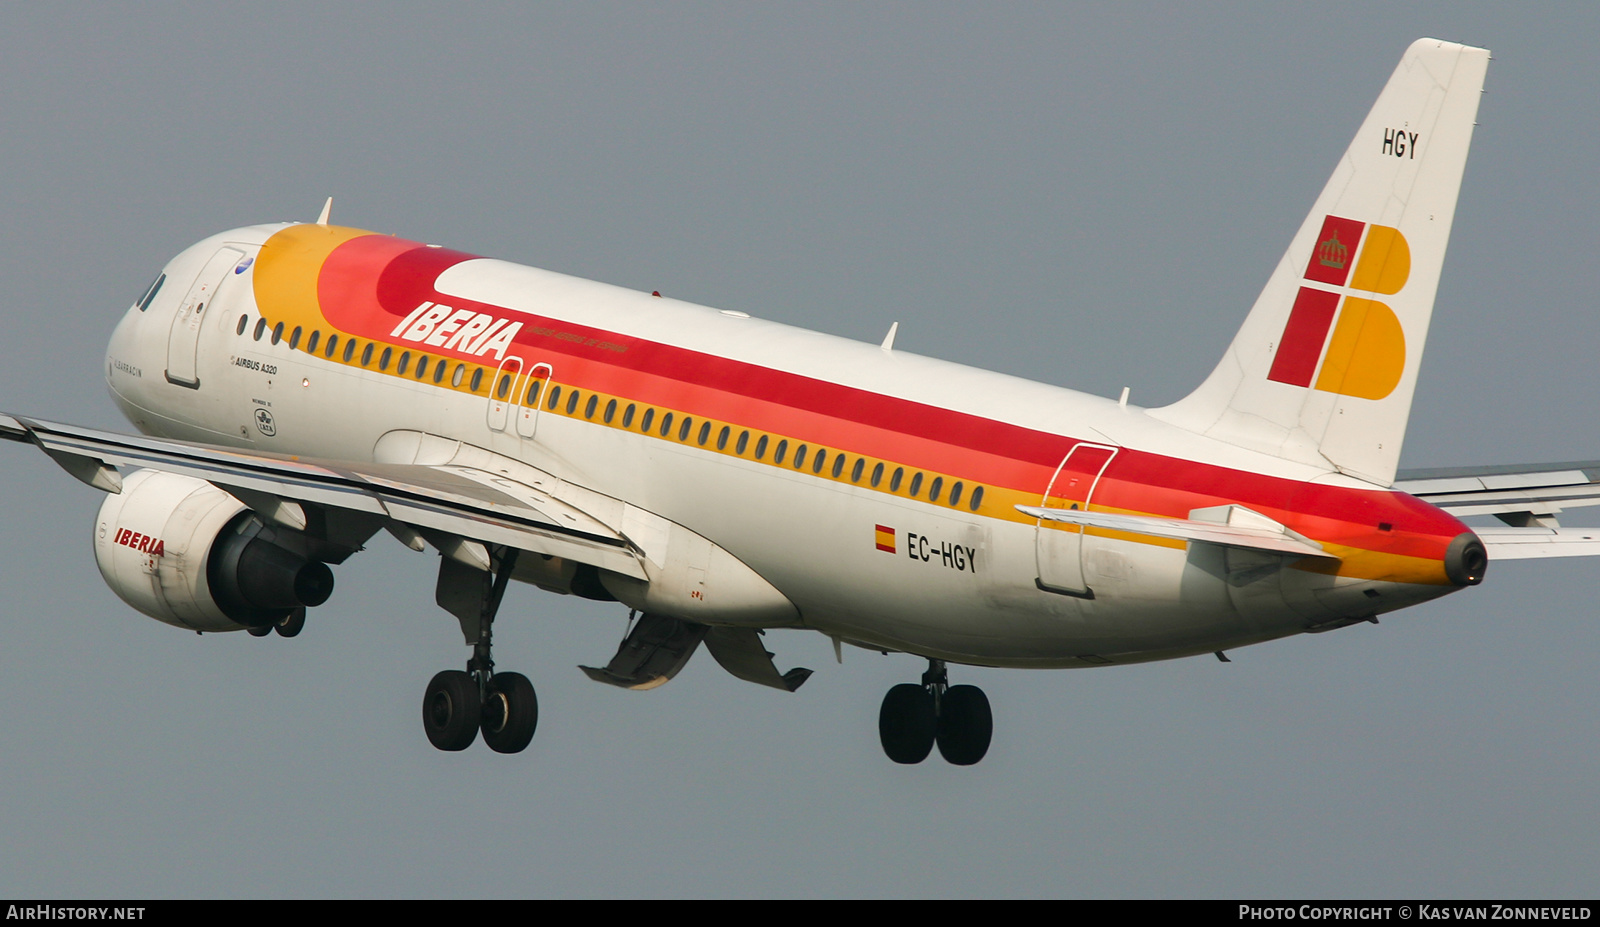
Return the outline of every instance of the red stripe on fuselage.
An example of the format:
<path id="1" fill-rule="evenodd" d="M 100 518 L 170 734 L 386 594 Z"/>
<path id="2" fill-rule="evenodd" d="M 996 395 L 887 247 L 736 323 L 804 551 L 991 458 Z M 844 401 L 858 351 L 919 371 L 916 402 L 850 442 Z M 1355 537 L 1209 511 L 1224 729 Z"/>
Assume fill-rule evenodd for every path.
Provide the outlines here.
<path id="1" fill-rule="evenodd" d="M 478 256 L 373 234 L 336 247 L 324 264 L 317 284 L 322 311 L 333 325 L 357 336 L 411 350 L 493 365 L 495 359 L 404 342 L 389 332 L 425 300 L 523 322 L 515 342 L 527 364 L 552 362 L 558 381 L 688 413 L 989 484 L 1042 495 L 1057 466 L 1079 440 L 943 408 L 545 316 L 535 316 L 440 293 L 434 285 L 444 270 Z M 1118 454 L 1097 485 L 1093 505 L 1184 518 L 1191 509 L 1226 503 L 1244 504 L 1317 540 L 1436 559 L 1464 526 L 1455 518 L 1402 494 L 1320 486 L 1128 449 Z M 1380 522 L 1393 524 L 1393 531 L 1377 532 Z"/>

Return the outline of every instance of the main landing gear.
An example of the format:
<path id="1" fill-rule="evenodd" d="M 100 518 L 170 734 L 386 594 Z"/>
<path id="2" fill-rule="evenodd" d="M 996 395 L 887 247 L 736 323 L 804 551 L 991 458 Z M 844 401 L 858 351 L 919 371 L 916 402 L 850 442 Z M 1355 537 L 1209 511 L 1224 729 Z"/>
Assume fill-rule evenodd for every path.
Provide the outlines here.
<path id="1" fill-rule="evenodd" d="M 456 615 L 473 653 L 465 671 L 451 670 L 438 673 L 428 684 L 423 705 L 423 724 L 430 743 L 442 751 L 461 751 L 470 746 L 481 730 L 485 744 L 498 753 L 519 753 L 529 745 L 537 727 L 538 707 L 534 688 L 525 676 L 515 673 L 495 673 L 491 655 L 492 625 L 510 578 L 519 551 L 506 547 L 497 558 L 497 569 L 491 573 L 477 570 L 443 558 L 436 596 L 439 604 Z"/>
<path id="2" fill-rule="evenodd" d="M 880 737 L 884 751 L 892 761 L 902 764 L 917 764 L 927 758 L 936 742 L 943 759 L 954 765 L 974 765 L 984 757 L 991 742 L 993 723 L 989 702 L 981 689 L 970 685 L 949 686 L 944 661 L 931 659 L 920 684 L 899 684 L 890 689 L 882 703 L 879 720 Z"/>
<path id="3" fill-rule="evenodd" d="M 297 636 L 304 628 L 307 610 L 303 605 L 292 610 L 275 623 L 249 627 L 246 631 L 253 637 L 264 637 L 275 632 L 281 637 L 290 638 Z"/>

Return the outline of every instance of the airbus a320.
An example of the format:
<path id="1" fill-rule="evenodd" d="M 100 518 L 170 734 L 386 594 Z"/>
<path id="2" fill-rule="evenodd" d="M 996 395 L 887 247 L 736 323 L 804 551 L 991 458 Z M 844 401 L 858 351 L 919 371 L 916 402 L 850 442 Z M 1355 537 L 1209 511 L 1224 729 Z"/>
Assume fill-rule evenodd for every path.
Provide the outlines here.
<path id="1" fill-rule="evenodd" d="M 491 641 L 510 580 L 629 608 L 636 620 L 609 663 L 584 669 L 596 681 L 643 691 L 668 682 L 702 646 L 735 678 L 793 693 L 811 671 L 778 668 L 762 631 L 806 628 L 848 645 L 927 658 L 927 672 L 889 690 L 878 711 L 882 747 L 893 762 L 978 763 L 992 742 L 992 708 L 978 687 L 950 683 L 950 666 L 1089 667 L 1215 654 L 1284 636 L 1342 628 L 1482 582 L 1491 559 L 1600 554 L 1600 534 L 1559 526 L 1557 512 L 1600 501 L 1597 464 L 1399 473 L 1398 462 L 1487 64 L 1487 51 L 1426 38 L 1409 47 L 1214 372 L 1181 402 L 1150 409 L 899 351 L 836 337 L 395 237 L 319 221 L 234 228 L 176 255 L 114 328 L 105 360 L 107 387 L 137 437 L 0 414 L 0 436 L 37 446 L 75 477 L 107 493 L 92 529 L 98 569 L 132 608 L 184 630 L 292 636 L 333 591 L 333 569 L 381 533 L 437 557 L 436 602 L 458 622 L 471 657 L 427 684 L 421 718 L 439 750 L 524 751 L 538 724 L 536 693 L 526 676 L 498 670 Z M 1497 515 L 1503 525 L 1472 530 L 1460 518 Z"/>

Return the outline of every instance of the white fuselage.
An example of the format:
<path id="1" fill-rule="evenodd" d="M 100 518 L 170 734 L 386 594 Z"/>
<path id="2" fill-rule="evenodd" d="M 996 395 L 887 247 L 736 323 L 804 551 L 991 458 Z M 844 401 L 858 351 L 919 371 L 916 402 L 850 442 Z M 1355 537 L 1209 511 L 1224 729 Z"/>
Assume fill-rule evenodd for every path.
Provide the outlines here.
<path id="1" fill-rule="evenodd" d="M 328 459 L 373 460 L 386 434 L 418 431 L 489 450 L 686 526 L 739 559 L 790 599 L 804 626 L 850 642 L 975 664 L 1050 667 L 1150 660 L 1216 651 L 1355 619 L 1445 594 L 1455 587 L 1375 572 L 1352 575 L 1263 563 L 1254 581 L 1237 581 L 1251 566 L 1233 552 L 1091 529 L 1072 553 L 1093 598 L 1050 592 L 1039 585 L 1042 528 L 1010 503 L 1040 504 L 1055 475 L 1047 465 L 1008 463 L 1005 453 L 992 453 L 994 479 L 966 478 L 968 496 L 955 506 L 869 486 L 866 474 L 852 478 L 849 454 L 870 454 L 873 426 L 852 418 L 851 409 L 816 406 L 785 413 L 802 433 L 790 438 L 847 452 L 844 471 L 797 469 L 717 445 L 602 422 L 602 414 L 522 405 L 526 375 L 542 363 L 552 385 L 570 370 L 598 368 L 519 348 L 479 357 L 491 374 L 486 388 L 471 391 L 322 356 L 256 331 L 263 314 L 252 281 L 263 244 L 286 226 L 255 226 L 217 235 L 184 251 L 166 267 L 167 282 L 147 308 L 129 310 L 110 341 L 106 371 L 118 407 L 144 433 L 195 442 Z M 1037 383 L 499 261 L 476 259 L 452 265 L 433 284 L 439 296 L 495 307 L 559 338 L 562 325 L 719 358 L 1051 437 L 1068 451 L 1078 442 L 1115 449 L 1117 459 L 1173 460 L 1281 488 L 1280 521 L 1304 485 L 1383 501 L 1400 496 L 1347 476 L 1230 445 L 1156 420 L 1136 407 Z M 197 320 L 179 316 L 198 277 L 225 245 L 244 257 L 226 266 Z M 1179 512 L 1232 502 L 1213 480 L 1208 489 L 1157 487 L 1168 496 L 1194 497 Z M 945 460 L 936 435 L 898 435 L 895 447 Z M 613 380 L 585 373 L 584 392 L 626 396 L 627 370 Z M 516 383 L 507 400 L 495 398 L 493 387 L 506 356 Z M 170 381 L 192 346 L 195 387 Z M 987 492 L 983 511 L 969 509 L 970 486 L 982 484 Z M 719 409 L 754 409 L 767 400 L 722 400 Z M 699 399 L 685 386 L 676 407 L 693 411 Z M 428 351 L 397 336 L 378 344 Z M 736 423 L 735 411 L 694 416 Z"/>

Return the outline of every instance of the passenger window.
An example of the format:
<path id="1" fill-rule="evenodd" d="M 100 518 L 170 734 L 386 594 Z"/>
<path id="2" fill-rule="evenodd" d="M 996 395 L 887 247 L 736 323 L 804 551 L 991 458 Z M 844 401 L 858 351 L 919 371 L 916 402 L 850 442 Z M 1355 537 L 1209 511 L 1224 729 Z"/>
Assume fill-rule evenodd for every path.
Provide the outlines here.
<path id="1" fill-rule="evenodd" d="M 458 363 L 452 376 L 452 387 L 459 388 L 462 384 L 465 373 L 465 364 Z"/>
<path id="2" fill-rule="evenodd" d="M 392 348 L 386 347 L 380 356 L 379 365 L 380 371 L 387 371 L 392 355 Z"/>
<path id="3" fill-rule="evenodd" d="M 904 473 L 904 468 L 896 468 L 891 478 L 890 487 L 890 492 L 898 492 L 901 485 Z"/>
<path id="4" fill-rule="evenodd" d="M 919 494 L 923 478 L 923 474 L 919 472 L 912 477 L 909 489 L 909 493 L 913 498 Z"/>
<path id="5" fill-rule="evenodd" d="M 709 437 L 712 425 L 708 422 L 704 422 L 701 426 L 698 437 L 697 442 L 700 446 L 704 446 Z"/>
<path id="6" fill-rule="evenodd" d="M 943 484 L 942 477 L 935 477 L 932 482 L 929 491 L 929 500 L 935 502 L 939 501 Z"/>
<path id="7" fill-rule="evenodd" d="M 784 463 L 788 444 L 787 440 L 780 440 L 775 450 L 774 459 L 774 463 L 780 465 Z"/>
<path id="8" fill-rule="evenodd" d="M 589 398 L 585 406 L 584 414 L 586 419 L 592 419 L 596 410 L 598 398 L 597 394 L 590 394 Z"/>
<path id="9" fill-rule="evenodd" d="M 330 334 L 327 340 L 324 350 L 325 357 L 332 358 L 335 352 L 338 342 L 338 336 L 335 334 Z"/>
<path id="10" fill-rule="evenodd" d="M 865 462 L 864 459 L 858 458 L 852 469 L 851 476 L 852 482 L 859 482 L 863 474 Z"/>
<path id="11" fill-rule="evenodd" d="M 259 319 L 255 327 L 253 337 L 255 341 L 260 341 L 266 330 L 268 324 L 264 317 Z"/>
<path id="12" fill-rule="evenodd" d="M 482 381 L 484 369 L 479 367 L 474 369 L 470 382 L 470 391 L 476 393 L 480 388 Z"/>
<path id="13" fill-rule="evenodd" d="M 400 355 L 397 367 L 397 374 L 402 376 L 406 374 L 408 370 L 410 361 L 410 355 L 408 351 Z"/>
<path id="14" fill-rule="evenodd" d="M 846 455 L 842 453 L 836 455 L 832 471 L 832 477 L 839 478 L 843 471 L 846 460 Z"/>
<path id="15" fill-rule="evenodd" d="M 561 395 L 562 389 L 559 385 L 553 387 L 549 394 L 547 402 L 547 409 L 556 410 Z"/>
<path id="16" fill-rule="evenodd" d="M 448 368 L 448 361 L 444 359 L 440 359 L 436 365 L 433 377 L 433 382 L 437 384 L 441 382 Z"/>
<path id="17" fill-rule="evenodd" d="M 872 472 L 870 480 L 870 485 L 875 488 L 880 484 L 885 468 L 883 463 L 876 464 Z"/>
<path id="18" fill-rule="evenodd" d="M 968 505 L 970 510 L 977 511 L 980 506 L 984 490 L 982 486 L 978 486 L 973 489 Z"/>
<path id="19" fill-rule="evenodd" d="M 622 423 L 622 427 L 627 428 L 631 427 L 635 417 L 636 405 L 631 402 L 626 408 L 623 414 Z"/>
<path id="20" fill-rule="evenodd" d="M 358 343 L 357 340 L 352 338 L 347 342 L 342 358 L 345 363 L 350 363 Z"/>
<path id="21" fill-rule="evenodd" d="M 767 435 L 762 435 L 758 440 L 756 445 L 755 454 L 756 459 L 760 460 L 764 459 L 769 440 Z"/>
<path id="22" fill-rule="evenodd" d="M 285 326 L 283 322 L 279 322 L 273 328 L 270 342 L 273 346 L 279 344 L 282 339 Z"/>
<path id="23" fill-rule="evenodd" d="M 748 445 L 749 435 L 749 431 L 742 431 L 736 443 L 736 453 L 742 456 L 745 452 Z"/>
<path id="24" fill-rule="evenodd" d="M 360 364 L 365 367 L 370 365 L 375 345 L 369 341 L 362 352 Z"/>
<path id="25" fill-rule="evenodd" d="M 729 426 L 724 426 L 719 433 L 716 445 L 718 450 L 725 450 L 731 432 Z"/>
<path id="26" fill-rule="evenodd" d="M 419 380 L 425 379 L 430 360 L 426 354 L 418 358 L 416 373 L 416 378 Z"/>
<path id="27" fill-rule="evenodd" d="M 653 407 L 647 408 L 641 421 L 641 431 L 647 433 L 651 430 L 655 413 Z"/>
<path id="28" fill-rule="evenodd" d="M 800 444 L 796 450 L 793 464 L 796 469 L 803 469 L 807 457 L 808 449 L 806 444 Z"/>
<path id="29" fill-rule="evenodd" d="M 320 340 L 320 330 L 314 330 L 307 341 L 306 349 L 308 353 L 315 354 Z"/>
<path id="30" fill-rule="evenodd" d="M 236 335 L 243 336 L 248 324 L 248 315 L 241 315 L 238 322 L 236 330 Z"/>
<path id="31" fill-rule="evenodd" d="M 963 483 L 959 481 L 953 484 L 950 491 L 949 504 L 954 507 L 959 504 L 963 493 Z"/>
<path id="32" fill-rule="evenodd" d="M 693 422 L 692 417 L 686 416 L 682 421 L 679 430 L 678 439 L 680 442 L 687 441 L 692 428 Z"/>
<path id="33" fill-rule="evenodd" d="M 512 383 L 512 375 L 508 373 L 503 373 L 497 388 L 496 393 L 497 399 L 504 400 L 509 396 Z"/>
<path id="34" fill-rule="evenodd" d="M 566 407 L 566 412 L 569 416 L 575 414 L 579 402 L 581 398 L 581 392 L 575 389 L 570 392 Z"/>
<path id="35" fill-rule="evenodd" d="M 291 350 L 297 349 L 302 333 L 302 328 L 298 325 L 290 335 L 289 342 L 289 346 Z"/>
<path id="36" fill-rule="evenodd" d="M 540 392 L 543 382 L 542 380 L 534 379 L 530 379 L 526 393 L 523 405 L 530 408 L 535 408 L 538 404 Z"/>
<path id="37" fill-rule="evenodd" d="M 821 473 L 826 461 L 827 453 L 825 449 L 819 449 L 815 457 L 813 467 L 813 473 Z"/>
<path id="38" fill-rule="evenodd" d="M 617 399 L 610 399 L 603 414 L 603 420 L 607 425 L 613 421 L 617 407 Z"/>

